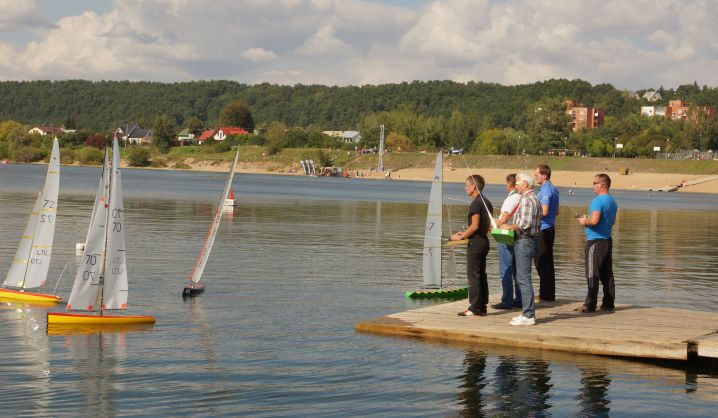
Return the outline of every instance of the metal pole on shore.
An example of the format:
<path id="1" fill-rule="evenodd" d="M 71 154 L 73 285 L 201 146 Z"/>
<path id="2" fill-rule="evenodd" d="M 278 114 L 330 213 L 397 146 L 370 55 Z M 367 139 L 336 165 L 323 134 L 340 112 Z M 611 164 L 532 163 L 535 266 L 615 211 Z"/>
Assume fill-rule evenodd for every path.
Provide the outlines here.
<path id="1" fill-rule="evenodd" d="M 384 169 L 383 157 L 384 153 L 384 125 L 380 125 L 380 134 L 379 151 L 378 149 L 379 155 L 379 161 L 378 172 L 383 173 Z"/>

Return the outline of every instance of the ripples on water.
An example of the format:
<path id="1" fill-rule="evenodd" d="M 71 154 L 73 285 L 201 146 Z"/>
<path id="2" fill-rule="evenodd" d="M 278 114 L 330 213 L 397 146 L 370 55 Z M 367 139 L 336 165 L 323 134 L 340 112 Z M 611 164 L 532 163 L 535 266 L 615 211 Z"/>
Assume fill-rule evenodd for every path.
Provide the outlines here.
<path id="1" fill-rule="evenodd" d="M 300 416 L 542 416 L 660 415 L 669 416 L 708 416 L 714 411 L 718 394 L 715 376 L 704 371 L 607 358 L 489 346 L 448 345 L 354 333 L 356 321 L 429 304 L 405 300 L 402 292 L 418 286 L 421 280 L 421 249 L 428 183 L 238 175 L 234 186 L 239 206 L 232 216 L 225 217 L 204 276 L 208 289 L 201 297 L 183 301 L 180 294 L 210 222 L 224 176 L 220 173 L 183 173 L 125 170 L 130 313 L 156 315 L 158 323 L 148 331 L 61 336 L 45 334 L 46 308 L 0 303 L 1 336 L 4 354 L 0 359 L 0 405 L 20 416 L 209 415 Z M 619 302 L 718 311 L 715 257 L 718 212 L 705 207 L 713 197 L 702 197 L 699 204 L 682 209 L 672 195 L 655 199 L 635 193 L 619 196 L 620 213 L 615 231 L 615 269 Z M 57 292 L 67 298 L 77 265 L 73 244 L 85 238 L 97 169 L 63 168 L 56 238 L 49 283 L 53 286 L 65 263 L 70 263 Z M 5 273 L 45 172 L 42 166 L 0 167 L 0 229 L 6 238 L 0 241 L 0 275 Z M 583 233 L 565 206 L 559 216 L 556 246 L 559 297 L 583 298 Z M 499 294 L 495 251 L 489 257 L 491 294 Z M 464 222 L 464 204 L 451 206 L 452 223 L 456 229 Z M 569 202 L 586 206 L 591 195 L 580 190 Z M 487 194 L 496 207 L 502 198 L 501 188 L 488 188 Z M 463 199 L 459 185 L 447 185 L 447 194 L 454 199 Z M 459 283 L 465 281 L 463 252 L 458 252 Z"/>

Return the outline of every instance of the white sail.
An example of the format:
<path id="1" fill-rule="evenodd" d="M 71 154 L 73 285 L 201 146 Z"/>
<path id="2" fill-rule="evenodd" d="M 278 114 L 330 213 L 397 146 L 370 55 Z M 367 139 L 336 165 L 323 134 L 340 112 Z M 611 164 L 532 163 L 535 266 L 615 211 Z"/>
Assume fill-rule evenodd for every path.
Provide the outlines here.
<path id="1" fill-rule="evenodd" d="M 122 185 L 120 171 L 120 162 L 118 141 L 115 137 L 113 141 L 112 172 L 110 179 L 110 192 L 108 218 L 106 232 L 106 250 L 105 259 L 103 295 L 102 309 L 115 310 L 127 308 L 128 286 L 125 252 L 125 232 Z"/>
<path id="2" fill-rule="evenodd" d="M 96 194 L 90 221 L 86 238 L 85 243 L 87 243 L 89 239 L 91 231 L 91 226 L 93 222 L 96 215 L 96 211 L 95 208 L 99 205 L 100 201 L 105 199 L 104 191 L 108 187 L 109 173 L 108 148 L 105 148 L 105 156 L 103 164 L 103 171 L 98 183 L 98 190 Z"/>
<path id="3" fill-rule="evenodd" d="M 102 271 L 105 243 L 105 227 L 108 209 L 107 198 L 109 190 L 109 181 L 110 169 L 107 159 L 107 154 L 100 181 L 102 187 L 97 192 L 86 243 L 84 251 L 67 305 L 67 310 L 93 311 L 98 310 L 97 302 L 100 289 L 100 275 Z"/>
<path id="4" fill-rule="evenodd" d="M 59 191 L 60 157 L 58 141 L 55 137 L 49 162 L 45 183 L 32 212 L 14 259 L 5 281 L 4 285 L 28 289 L 36 288 L 45 284 L 51 259 Z"/>
<path id="5" fill-rule="evenodd" d="M 33 237 L 37 222 L 39 211 L 42 204 L 42 194 L 40 191 L 37 198 L 18 246 L 15 256 L 5 279 L 4 286 L 19 287 L 23 287 L 29 262 L 30 253 L 32 248 Z"/>
<path id="6" fill-rule="evenodd" d="M 423 259 L 423 279 L 425 288 L 441 288 L 441 268 L 442 258 L 441 253 L 442 221 L 443 191 L 443 174 L 442 153 L 438 152 L 436 159 L 434 174 L 430 192 L 426 223 L 424 236 Z"/>
<path id="7" fill-rule="evenodd" d="M 239 147 L 236 152 L 235 157 L 225 183 L 224 189 L 216 208 L 214 218 L 209 230 L 207 237 L 195 263 L 190 279 L 194 284 L 200 281 L 214 242 L 221 221 L 222 213 L 222 208 L 227 197 L 232 183 L 239 155 Z"/>

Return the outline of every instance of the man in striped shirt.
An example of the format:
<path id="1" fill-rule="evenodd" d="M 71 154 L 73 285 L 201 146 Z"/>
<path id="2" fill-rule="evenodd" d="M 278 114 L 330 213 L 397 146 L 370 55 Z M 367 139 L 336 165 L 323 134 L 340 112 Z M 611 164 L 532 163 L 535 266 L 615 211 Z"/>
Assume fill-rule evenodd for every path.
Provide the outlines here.
<path id="1" fill-rule="evenodd" d="M 516 187 L 521 196 L 519 207 L 514 217 L 514 224 L 503 224 L 501 228 L 516 231 L 516 239 L 514 247 L 517 281 L 520 291 L 522 303 L 522 313 L 510 321 L 511 325 L 535 325 L 535 312 L 534 293 L 531 281 L 532 260 L 538 250 L 542 211 L 540 202 L 533 192 L 534 180 L 532 176 L 526 173 L 519 173 L 516 179 Z"/>

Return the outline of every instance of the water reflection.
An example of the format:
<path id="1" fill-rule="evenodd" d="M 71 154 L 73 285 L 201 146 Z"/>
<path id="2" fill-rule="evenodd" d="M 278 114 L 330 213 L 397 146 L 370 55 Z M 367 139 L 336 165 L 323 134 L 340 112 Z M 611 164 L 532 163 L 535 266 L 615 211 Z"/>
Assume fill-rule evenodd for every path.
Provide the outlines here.
<path id="1" fill-rule="evenodd" d="M 49 411 L 51 403 L 51 391 L 50 386 L 52 378 L 49 356 L 48 338 L 45 334 L 44 324 L 47 310 L 55 304 L 19 302 L 0 299 L 0 318 L 3 330 L 3 346 L 11 350 L 4 350 L 3 356 L 7 363 L 2 365 L 2 379 L 9 378 L 13 385 L 2 385 L 10 392 L 4 391 L 5 395 L 0 395 L 0 404 L 7 405 L 13 404 L 13 413 L 20 415 L 37 411 Z M 19 374 L 30 377 L 19 381 L 12 378 Z"/>
<path id="2" fill-rule="evenodd" d="M 608 396 L 608 388 L 611 381 L 606 370 L 601 368 L 582 368 L 580 380 L 580 392 L 576 399 L 579 401 L 579 416 L 600 417 L 609 416 L 611 402 Z"/>
<path id="3" fill-rule="evenodd" d="M 486 416 L 484 410 L 486 406 L 486 402 L 482 394 L 482 390 L 487 386 L 486 378 L 484 375 L 486 367 L 486 354 L 479 351 L 467 351 L 464 363 L 466 370 L 464 374 L 459 377 L 462 382 L 458 398 L 460 403 L 464 405 L 464 409 L 460 412 L 462 416 L 471 417 L 479 417 Z"/>
<path id="4" fill-rule="evenodd" d="M 465 373 L 459 377 L 461 384 L 458 399 L 464 407 L 461 412 L 461 416 L 472 417 L 495 416 L 514 416 L 519 417 L 532 416 L 539 417 L 544 416 L 551 407 L 549 400 L 551 396 L 551 373 L 548 362 L 538 359 L 527 359 L 510 356 L 500 356 L 496 358 L 491 358 L 481 351 L 467 350 L 464 358 Z M 488 363 L 497 363 L 492 373 L 492 367 Z"/>
<path id="5" fill-rule="evenodd" d="M 82 416 L 115 416 L 118 410 L 116 396 L 117 375 L 123 373 L 119 365 L 125 356 L 125 346 L 126 342 L 124 333 L 111 333 L 99 332 L 93 333 L 64 336 L 64 344 L 70 354 L 74 368 L 79 375 L 78 384 L 83 399 Z"/>

